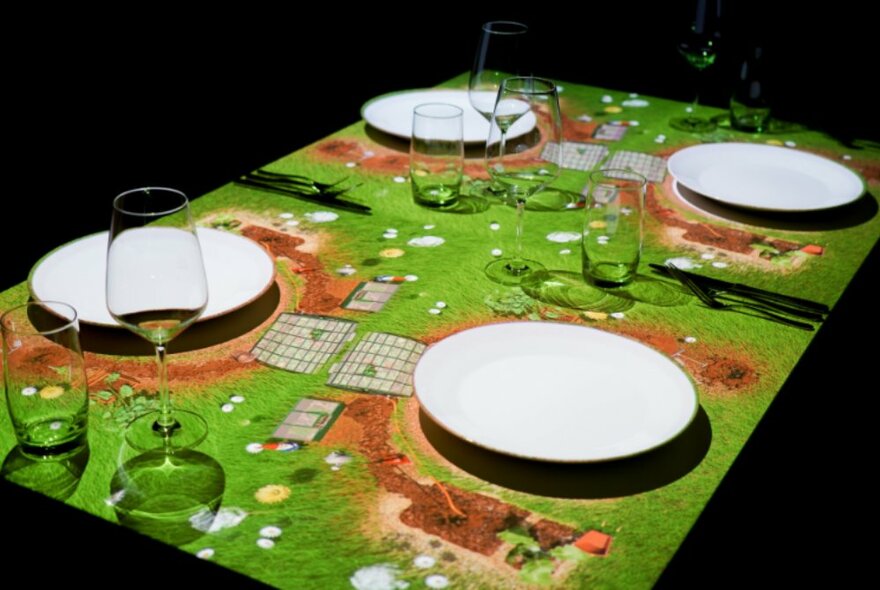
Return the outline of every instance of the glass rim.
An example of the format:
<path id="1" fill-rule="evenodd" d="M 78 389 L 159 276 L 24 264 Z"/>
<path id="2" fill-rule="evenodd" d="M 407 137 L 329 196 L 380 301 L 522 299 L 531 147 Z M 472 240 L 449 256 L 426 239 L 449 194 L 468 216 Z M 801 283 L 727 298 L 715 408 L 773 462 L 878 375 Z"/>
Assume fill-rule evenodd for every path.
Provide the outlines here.
<path id="1" fill-rule="evenodd" d="M 0 315 L 0 328 L 4 332 L 25 335 L 50 335 L 60 333 L 72 327 L 78 328 L 78 314 L 75 308 L 71 305 L 64 302 L 52 300 L 32 300 L 8 309 Z M 37 328 L 31 323 L 27 329 L 23 330 L 8 325 L 8 321 L 14 313 L 33 307 L 40 307 L 55 317 L 65 321 L 62 325 L 46 330 L 41 330 Z M 53 306 L 62 307 L 67 309 L 72 313 L 72 317 L 68 317 L 59 313 L 52 308 Z"/>
<path id="2" fill-rule="evenodd" d="M 630 169 L 618 168 L 608 168 L 594 171 L 590 173 L 589 178 L 591 183 L 596 184 L 606 179 L 631 182 L 643 186 L 647 186 L 648 179 L 644 176 Z"/>
<path id="3" fill-rule="evenodd" d="M 436 119 L 453 119 L 463 117 L 464 112 L 462 108 L 453 104 L 437 102 L 430 103 L 423 103 L 416 105 L 413 109 L 413 115 L 415 116 L 426 117 Z M 421 109 L 430 107 L 439 107 L 453 111 L 449 114 L 437 114 L 421 112 Z"/>
<path id="4" fill-rule="evenodd" d="M 531 76 L 514 76 L 502 80 L 500 91 L 505 90 L 522 94 L 534 95 L 536 96 L 557 94 L 556 83 L 546 78 Z M 531 84 L 523 88 L 510 88 L 510 82 L 523 82 L 525 81 L 531 81 Z M 535 88 L 535 85 L 542 85 L 546 87 L 545 89 Z"/>
<path id="5" fill-rule="evenodd" d="M 113 201 L 113 208 L 117 211 L 124 214 L 138 217 L 151 218 L 155 218 L 179 212 L 187 208 L 189 200 L 185 194 L 179 190 L 167 187 L 148 186 L 131 189 L 118 194 Z M 183 199 L 181 204 L 177 206 L 163 211 L 151 212 L 147 213 L 129 210 L 120 205 L 120 201 L 129 195 L 140 192 L 145 192 L 149 193 L 149 191 L 161 191 L 171 193 L 178 195 Z"/>
<path id="6" fill-rule="evenodd" d="M 528 25 L 516 21 L 506 20 L 494 20 L 486 22 L 482 25 L 482 29 L 484 32 L 501 35 L 518 35 L 527 33 L 529 29 Z M 497 25 L 512 25 L 511 30 L 492 28 Z"/>

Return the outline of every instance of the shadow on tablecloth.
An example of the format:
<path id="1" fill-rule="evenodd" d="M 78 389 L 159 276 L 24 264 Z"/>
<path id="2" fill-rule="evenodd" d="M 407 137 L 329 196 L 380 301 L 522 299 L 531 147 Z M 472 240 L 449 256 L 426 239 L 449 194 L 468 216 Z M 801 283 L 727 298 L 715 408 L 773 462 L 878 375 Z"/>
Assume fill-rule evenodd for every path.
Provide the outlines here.
<path id="1" fill-rule="evenodd" d="M 518 491 L 550 497 L 592 499 L 613 498 L 641 493 L 667 485 L 686 475 L 700 463 L 707 453 L 712 439 L 712 431 L 709 419 L 703 408 L 699 407 L 694 420 L 679 436 L 657 449 L 631 458 L 592 464 L 562 464 L 527 460 L 496 453 L 471 444 L 447 432 L 421 410 L 419 416 L 422 431 L 434 449 L 450 462 L 474 476 L 494 484 Z"/>

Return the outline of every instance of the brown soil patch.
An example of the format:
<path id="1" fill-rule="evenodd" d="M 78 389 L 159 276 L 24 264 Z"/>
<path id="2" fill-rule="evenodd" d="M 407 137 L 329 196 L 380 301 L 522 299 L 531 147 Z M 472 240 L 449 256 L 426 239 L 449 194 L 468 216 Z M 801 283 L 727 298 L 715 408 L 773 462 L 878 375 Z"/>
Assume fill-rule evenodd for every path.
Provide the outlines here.
<path id="1" fill-rule="evenodd" d="M 680 339 L 667 333 L 617 323 L 614 331 L 644 343 L 672 357 L 686 367 L 693 378 L 711 393 L 730 393 L 749 389 L 760 381 L 760 371 L 756 363 L 735 347 L 709 348 L 699 343 L 687 344 Z"/>
<path id="2" fill-rule="evenodd" d="M 542 550 L 547 551 L 561 545 L 569 544 L 575 541 L 577 536 L 576 530 L 571 527 L 545 519 L 541 519 L 531 527 L 531 535 L 537 540 Z"/>
<path id="3" fill-rule="evenodd" d="M 241 229 L 242 234 L 262 245 L 274 256 L 289 259 L 291 271 L 304 276 L 304 289 L 297 303 L 297 309 L 307 313 L 327 313 L 338 309 L 345 296 L 356 286 L 357 281 L 344 279 L 335 279 L 326 272 L 315 254 L 305 252 L 299 247 L 307 241 L 302 237 L 285 233 L 263 227 L 251 225 Z"/>
<path id="4" fill-rule="evenodd" d="M 599 124 L 595 121 L 587 122 L 572 118 L 564 117 L 564 121 L 563 125 L 565 138 L 566 141 L 577 142 L 582 142 L 604 144 L 601 142 L 593 142 L 592 139 L 594 133 Z"/>
<path id="5" fill-rule="evenodd" d="M 359 449 L 370 462 L 369 469 L 384 490 L 410 499 L 410 505 L 399 514 L 400 521 L 409 526 L 420 529 L 456 545 L 487 556 L 496 552 L 503 544 L 496 534 L 515 526 L 524 526 L 530 513 L 491 497 L 436 482 L 423 483 L 415 479 L 412 468 L 399 465 L 389 465 L 386 458 L 400 454 L 391 444 L 390 428 L 395 402 L 387 398 L 373 396 L 356 399 L 347 407 L 345 415 L 359 424 L 363 431 Z M 540 542 L 550 547 L 565 543 L 572 529 L 560 524 L 542 520 Z"/>
<path id="6" fill-rule="evenodd" d="M 667 228 L 676 228 L 667 234 L 689 242 L 747 256 L 755 262 L 761 261 L 752 245 L 756 243 L 770 245 L 782 253 L 801 249 L 803 245 L 792 241 L 767 237 L 749 231 L 710 224 L 705 222 L 687 221 L 675 210 L 662 204 L 654 185 L 649 185 L 646 199 L 647 207 L 651 214 Z M 672 195 L 672 176 L 668 175 L 663 187 L 667 194 Z"/>

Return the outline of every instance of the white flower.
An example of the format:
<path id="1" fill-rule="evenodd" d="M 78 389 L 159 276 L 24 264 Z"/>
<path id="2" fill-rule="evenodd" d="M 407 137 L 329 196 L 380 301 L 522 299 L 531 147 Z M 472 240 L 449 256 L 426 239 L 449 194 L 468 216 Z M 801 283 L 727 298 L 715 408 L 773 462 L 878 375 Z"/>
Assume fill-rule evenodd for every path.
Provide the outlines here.
<path id="1" fill-rule="evenodd" d="M 559 243 L 563 243 L 579 241 L 581 238 L 581 234 L 576 232 L 556 231 L 557 232 L 552 232 L 546 236 L 546 239 L 552 242 Z"/>
<path id="2" fill-rule="evenodd" d="M 21 395 L 28 397 L 32 396 L 36 394 L 38 390 L 37 388 L 32 386 L 27 386 L 29 387 L 24 387 L 21 391 Z"/>
<path id="3" fill-rule="evenodd" d="M 270 549 L 274 547 L 275 543 L 272 539 L 265 538 L 261 538 L 257 540 L 256 544 L 260 547 L 264 549 Z"/>
<path id="4" fill-rule="evenodd" d="M 340 217 L 337 213 L 328 211 L 319 211 L 315 212 L 305 213 L 306 218 L 313 223 L 324 223 L 331 222 L 336 220 Z"/>
<path id="5" fill-rule="evenodd" d="M 394 590 L 407 587 L 406 583 L 397 579 L 399 569 L 394 564 L 378 564 L 358 569 L 349 579 L 352 586 L 357 590 Z M 406 584 L 401 587 L 401 583 Z"/>
<path id="6" fill-rule="evenodd" d="M 435 304 L 435 307 L 441 309 L 443 309 L 447 307 L 447 305 L 445 302 L 441 301 L 437 301 Z"/>
<path id="7" fill-rule="evenodd" d="M 687 336 L 684 338 L 684 342 L 691 344 L 696 342 L 697 340 L 697 338 L 692 336 Z"/>
<path id="8" fill-rule="evenodd" d="M 448 578 L 440 574 L 433 574 L 426 577 L 425 580 L 425 585 L 433 589 L 441 589 L 446 588 L 449 584 Z"/>
<path id="9" fill-rule="evenodd" d="M 291 219 L 294 217 L 293 213 L 288 212 L 284 212 L 279 214 L 280 219 Z"/>
<path id="10" fill-rule="evenodd" d="M 213 557 L 215 553 L 214 549 L 210 548 L 203 548 L 196 553 L 196 556 L 201 559 L 209 559 Z"/>
<path id="11" fill-rule="evenodd" d="M 241 395 L 233 395 L 230 397 L 230 401 L 236 404 L 239 404 L 244 402 L 245 401 L 245 397 Z"/>
<path id="12" fill-rule="evenodd" d="M 496 249 L 492 249 L 491 254 L 495 257 L 500 257 L 503 253 L 501 249 L 495 248 Z"/>
<path id="13" fill-rule="evenodd" d="M 261 537 L 274 539 L 280 537 L 282 533 L 282 529 L 276 526 L 267 526 L 260 529 L 259 533 Z"/>
<path id="14" fill-rule="evenodd" d="M 220 408 L 222 412 L 227 413 L 234 411 L 235 407 L 235 405 L 231 403 L 225 403 Z"/>
<path id="15" fill-rule="evenodd" d="M 246 451 L 251 454 L 258 454 L 264 450 L 262 443 L 255 442 L 249 444 L 245 447 Z"/>
<path id="16" fill-rule="evenodd" d="M 421 237 L 413 238 L 407 242 L 409 246 L 422 247 L 436 247 L 441 245 L 446 242 L 443 238 L 435 236 L 423 236 Z"/>
<path id="17" fill-rule="evenodd" d="M 405 183 L 407 179 L 405 177 L 401 176 L 396 176 L 392 178 L 395 183 Z"/>
<path id="18" fill-rule="evenodd" d="M 422 569 L 426 569 L 434 566 L 437 560 L 431 556 L 422 554 L 414 557 L 413 563 L 416 567 Z"/>
<path id="19" fill-rule="evenodd" d="M 207 532 L 211 533 L 215 533 L 219 531 L 237 526 L 248 516 L 248 513 L 240 508 L 234 507 L 228 508 L 221 508 L 214 517 Z"/>

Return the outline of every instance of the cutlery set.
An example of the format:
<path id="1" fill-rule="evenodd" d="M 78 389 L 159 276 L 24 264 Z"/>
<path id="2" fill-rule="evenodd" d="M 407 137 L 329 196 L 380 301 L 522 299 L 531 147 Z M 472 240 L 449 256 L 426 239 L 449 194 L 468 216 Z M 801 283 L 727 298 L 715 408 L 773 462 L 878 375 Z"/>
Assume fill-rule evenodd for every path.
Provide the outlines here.
<path id="1" fill-rule="evenodd" d="M 815 322 L 822 322 L 830 310 L 826 305 L 797 297 L 777 293 L 740 284 L 704 276 L 678 269 L 674 264 L 669 263 L 665 265 L 655 264 L 648 265 L 655 271 L 676 280 L 708 307 L 721 310 L 732 310 L 741 309 L 756 312 L 767 319 L 808 331 L 813 331 L 815 326 L 792 318 L 806 319 Z"/>
<path id="2" fill-rule="evenodd" d="M 238 184 L 258 189 L 270 191 L 289 196 L 352 212 L 364 214 L 370 214 L 370 207 L 348 200 L 342 200 L 340 197 L 360 185 L 356 184 L 343 188 L 339 186 L 348 181 L 347 177 L 331 183 L 325 183 L 319 182 L 302 175 L 271 172 L 263 169 L 259 169 L 241 176 L 234 181 Z"/>

